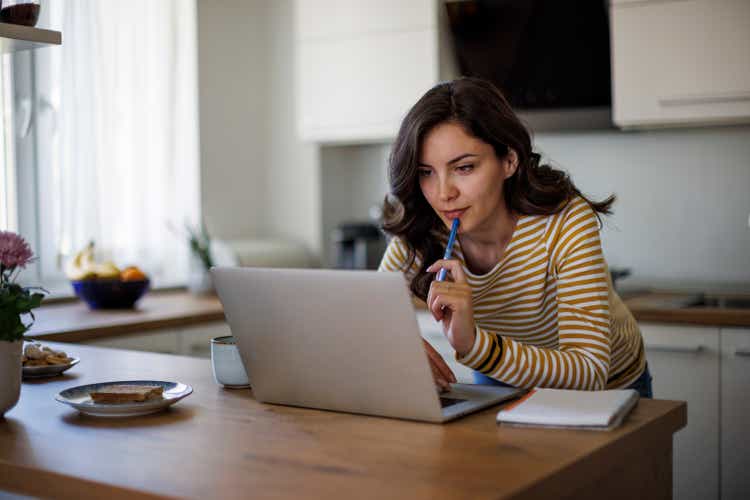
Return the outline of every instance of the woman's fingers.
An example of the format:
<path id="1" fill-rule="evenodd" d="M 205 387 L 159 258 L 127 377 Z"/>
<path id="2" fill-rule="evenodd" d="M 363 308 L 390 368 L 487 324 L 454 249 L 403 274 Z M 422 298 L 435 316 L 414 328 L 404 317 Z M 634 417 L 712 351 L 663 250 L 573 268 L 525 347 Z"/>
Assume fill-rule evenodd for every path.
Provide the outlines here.
<path id="1" fill-rule="evenodd" d="M 458 309 L 460 305 L 465 299 L 464 294 L 450 290 L 443 290 L 435 293 L 432 302 L 430 306 L 430 310 L 434 318 L 439 322 L 449 314 Z"/>
<path id="2" fill-rule="evenodd" d="M 428 272 L 438 272 L 442 269 L 446 269 L 448 271 L 454 282 L 459 283 L 467 283 L 467 279 L 460 262 L 456 259 L 440 259 L 425 270 Z"/>
<path id="3" fill-rule="evenodd" d="M 434 364 L 430 363 L 431 369 L 433 374 L 433 378 L 436 385 L 442 390 L 446 390 L 449 388 L 449 384 L 442 376 L 438 371 Z"/>
<path id="4" fill-rule="evenodd" d="M 436 321 L 441 321 L 444 317 L 446 312 L 444 307 L 448 307 L 451 310 L 456 310 L 464 301 L 471 301 L 471 290 L 468 284 L 459 284 L 447 282 L 439 282 L 433 281 L 428 292 L 427 305 Z"/>
<path id="5" fill-rule="evenodd" d="M 453 383 L 457 382 L 455 375 L 443 358 L 427 341 L 423 339 L 424 345 L 432 366 L 434 366 L 442 377 L 446 380 Z"/>

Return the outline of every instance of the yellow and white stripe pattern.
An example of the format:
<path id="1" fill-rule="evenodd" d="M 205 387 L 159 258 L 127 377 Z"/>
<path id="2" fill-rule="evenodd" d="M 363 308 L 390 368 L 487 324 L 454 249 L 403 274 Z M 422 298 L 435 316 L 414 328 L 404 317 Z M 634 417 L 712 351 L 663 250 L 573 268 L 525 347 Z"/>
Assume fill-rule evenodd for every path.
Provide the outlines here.
<path id="1" fill-rule="evenodd" d="M 627 387 L 638 378 L 645 368 L 645 357 L 641 335 L 637 323 L 613 289 L 599 239 L 599 223 L 594 211 L 582 198 L 576 197 L 561 211 L 553 215 L 521 216 L 503 257 L 490 272 L 478 276 L 467 269 L 458 239 L 454 248 L 454 257 L 460 261 L 471 286 L 477 337 L 473 349 L 458 361 L 493 378 L 517 387 L 546 387 L 596 390 Z M 380 271 L 403 271 L 408 281 L 413 274 L 416 264 L 406 271 L 407 248 L 401 240 L 394 238 L 390 243 L 380 264 Z"/>

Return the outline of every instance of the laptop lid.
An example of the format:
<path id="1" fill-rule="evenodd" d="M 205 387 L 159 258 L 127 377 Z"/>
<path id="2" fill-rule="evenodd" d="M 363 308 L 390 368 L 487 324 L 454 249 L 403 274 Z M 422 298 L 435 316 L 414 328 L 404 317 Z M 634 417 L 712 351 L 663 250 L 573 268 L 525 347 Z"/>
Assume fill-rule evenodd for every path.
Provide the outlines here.
<path id="1" fill-rule="evenodd" d="M 211 269 L 212 277 L 250 379 L 256 399 L 264 402 L 437 422 L 444 420 L 407 288 L 401 274 L 370 271 L 248 268 L 223 267 Z"/>

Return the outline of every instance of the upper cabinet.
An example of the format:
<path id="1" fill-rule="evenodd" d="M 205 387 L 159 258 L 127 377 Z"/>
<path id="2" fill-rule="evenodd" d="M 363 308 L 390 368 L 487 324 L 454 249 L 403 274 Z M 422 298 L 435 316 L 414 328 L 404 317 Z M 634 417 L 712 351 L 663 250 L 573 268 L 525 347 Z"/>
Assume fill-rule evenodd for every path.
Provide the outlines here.
<path id="1" fill-rule="evenodd" d="M 303 139 L 322 143 L 375 142 L 392 140 L 405 113 L 425 91 L 437 83 L 441 72 L 441 60 L 447 61 L 441 41 L 439 0 L 380 0 L 297 0 L 295 4 L 296 28 L 295 38 L 297 57 L 296 63 L 297 117 L 298 131 Z"/>
<path id="2" fill-rule="evenodd" d="M 610 0 L 613 94 L 613 120 L 620 127 L 627 128 L 745 123 L 750 121 L 750 0 Z"/>

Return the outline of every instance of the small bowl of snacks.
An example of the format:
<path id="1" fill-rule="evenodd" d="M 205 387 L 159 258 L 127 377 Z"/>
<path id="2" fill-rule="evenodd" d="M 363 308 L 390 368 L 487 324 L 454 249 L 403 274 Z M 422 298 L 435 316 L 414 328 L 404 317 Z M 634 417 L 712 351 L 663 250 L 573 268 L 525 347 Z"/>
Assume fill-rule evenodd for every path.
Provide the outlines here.
<path id="1" fill-rule="evenodd" d="M 25 344 L 22 359 L 22 373 L 24 378 L 31 378 L 50 377 L 59 375 L 74 366 L 80 361 L 78 358 L 70 357 L 64 351 L 52 349 L 37 342 L 29 342 Z"/>
<path id="2" fill-rule="evenodd" d="M 66 267 L 66 271 L 76 295 L 88 304 L 91 309 L 114 309 L 133 308 L 138 300 L 148 291 L 150 284 L 148 277 L 138 266 L 130 266 L 121 270 L 111 260 L 101 263 L 94 260 L 94 246 L 93 241 L 84 249 L 76 254 Z"/>

